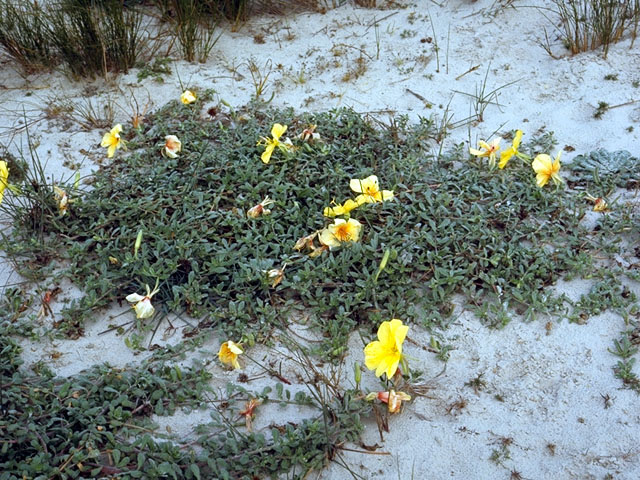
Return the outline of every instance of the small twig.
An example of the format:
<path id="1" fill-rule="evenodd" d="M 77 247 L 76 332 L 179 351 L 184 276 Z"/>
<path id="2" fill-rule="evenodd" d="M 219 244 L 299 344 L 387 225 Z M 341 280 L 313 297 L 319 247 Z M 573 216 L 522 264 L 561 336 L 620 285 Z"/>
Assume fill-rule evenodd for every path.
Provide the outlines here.
<path id="1" fill-rule="evenodd" d="M 338 448 L 345 451 L 349 451 L 353 452 L 358 453 L 373 455 L 380 455 L 387 456 L 392 454 L 389 452 L 379 452 L 363 450 L 356 449 L 352 449 L 347 447 L 339 446 Z"/>
<path id="2" fill-rule="evenodd" d="M 475 65 L 465 72 L 455 78 L 456 81 L 460 79 L 464 76 L 478 69 L 482 65 Z"/>

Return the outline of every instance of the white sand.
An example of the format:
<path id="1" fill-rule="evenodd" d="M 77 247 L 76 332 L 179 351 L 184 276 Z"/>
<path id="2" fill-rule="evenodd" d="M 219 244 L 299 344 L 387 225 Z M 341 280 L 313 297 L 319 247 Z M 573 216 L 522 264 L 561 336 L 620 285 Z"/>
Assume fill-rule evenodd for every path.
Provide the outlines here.
<path id="1" fill-rule="evenodd" d="M 115 120 L 126 124 L 131 118 L 127 103 L 132 93 L 142 105 L 149 96 L 156 106 L 180 95 L 183 86 L 197 89 L 214 88 L 225 102 L 238 107 L 249 101 L 254 91 L 247 63 L 253 61 L 262 69 L 269 59 L 273 66 L 266 97 L 274 93 L 273 105 L 306 110 L 321 110 L 350 105 L 358 111 L 407 114 L 412 121 L 435 114 L 441 118 L 447 106 L 454 123 L 474 114 L 472 95 L 481 88 L 488 70 L 486 93 L 499 89 L 484 111 L 483 120 L 452 131 L 446 145 L 487 139 L 496 133 L 522 128 L 526 139 L 541 129 L 555 132 L 560 147 L 575 147 L 563 159 L 598 148 L 636 152 L 639 142 L 640 102 L 608 110 L 600 121 L 592 116 L 600 100 L 615 106 L 640 99 L 640 47 L 630 48 L 629 38 L 611 47 L 607 60 L 597 51 L 568 57 L 556 37 L 551 13 L 536 7 L 549 7 L 552 2 L 535 0 L 501 8 L 499 2 L 450 0 L 441 4 L 425 0 L 401 3 L 407 8 L 365 9 L 346 4 L 325 14 L 309 13 L 286 17 L 256 17 L 234 33 L 225 29 L 207 64 L 172 63 L 173 72 L 162 85 L 148 79 L 138 84 L 135 71 L 108 81 L 72 83 L 59 73 L 22 77 L 5 57 L 0 72 L 0 142 L 14 152 L 26 147 L 24 133 L 16 132 L 26 117 L 40 158 L 47 161 L 47 170 L 55 179 L 74 174 L 62 165 L 66 159 L 81 163 L 83 173 L 96 168 L 106 155 L 99 145 L 103 131 L 84 131 L 45 119 L 44 108 L 52 98 L 80 101 L 87 87 L 93 87 L 100 102 L 110 95 L 122 107 Z M 434 381 L 428 397 L 417 398 L 390 421 L 390 430 L 381 441 L 375 422 L 369 422 L 362 442 L 380 445 L 378 455 L 343 451 L 343 458 L 354 472 L 368 478 L 423 478 L 488 479 L 509 478 L 513 470 L 528 479 L 600 479 L 611 473 L 615 479 L 640 479 L 639 397 L 622 386 L 611 370 L 618 359 L 608 352 L 624 327 L 623 319 L 609 312 L 590 319 L 586 325 L 553 322 L 550 332 L 545 329 L 546 318 L 530 323 L 514 321 L 501 331 L 488 330 L 467 311 L 459 311 L 456 323 L 442 334 L 454 348 L 446 372 Z M 143 359 L 147 354 L 134 355 L 115 334 L 98 335 L 125 306 L 99 315 L 87 325 L 86 337 L 73 341 L 24 342 L 27 364 L 43 359 L 60 375 L 70 375 L 101 361 L 118 366 Z M 163 426 L 186 436 L 198 422 L 207 420 L 206 411 L 159 420 Z M 432 355 L 409 343 L 405 352 L 432 377 L 443 367 Z M 256 429 L 292 415 L 274 408 L 258 411 Z M 589 290 L 587 281 L 561 282 L 556 289 L 574 298 Z M 344 369 L 350 373 L 353 361 L 363 361 L 361 340 L 354 336 Z M 318 477 L 326 479 L 353 478 L 343 467 L 333 464 Z M 0 285 L 20 281 L 0 256 Z M 341 81 L 362 56 L 365 67 L 362 77 Z M 559 59 L 553 59 L 541 48 L 546 27 Z M 507 437 L 509 457 L 496 462 L 489 459 Z M 212 365 L 218 386 L 237 375 Z M 477 393 L 464 384 L 482 373 L 486 387 Z M 426 346 L 430 336 L 413 326 L 409 337 Z M 365 386 L 376 388 L 372 373 L 363 373 Z M 460 411 L 450 406 L 462 398 L 467 404 Z M 270 380 L 248 385 L 252 388 L 274 383 Z M 433 104 L 429 109 L 412 91 Z M 254 36 L 263 35 L 265 44 L 255 43 Z M 217 351 L 217 344 L 207 346 L 212 355 Z M 604 80 L 605 75 L 617 75 L 617 80 Z M 604 395 L 613 399 L 605 409 Z M 267 355 L 258 348 L 252 355 Z M 638 284 L 630 287 L 640 295 Z M 63 354 L 53 361 L 54 351 Z"/>

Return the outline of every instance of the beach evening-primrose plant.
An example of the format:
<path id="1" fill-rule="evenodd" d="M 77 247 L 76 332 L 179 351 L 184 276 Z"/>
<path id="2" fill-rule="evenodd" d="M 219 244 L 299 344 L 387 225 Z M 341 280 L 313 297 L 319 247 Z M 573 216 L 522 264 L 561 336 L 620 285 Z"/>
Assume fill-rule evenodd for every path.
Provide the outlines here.
<path id="1" fill-rule="evenodd" d="M 478 149 L 470 148 L 469 150 L 471 154 L 480 158 L 484 157 L 488 157 L 489 163 L 490 168 L 494 168 L 496 163 L 496 157 L 500 147 L 501 137 L 497 137 L 489 143 L 483 141 L 479 141 L 479 145 L 482 150 Z"/>
<path id="2" fill-rule="evenodd" d="M 231 366 L 235 369 L 240 369 L 241 367 L 238 361 L 238 356 L 242 354 L 243 351 L 240 345 L 230 340 L 225 342 L 220 346 L 218 354 L 219 359 L 222 363 L 226 365 Z"/>
<path id="3" fill-rule="evenodd" d="M 272 128 L 271 132 L 272 138 L 261 137 L 257 144 L 258 145 L 265 145 L 265 150 L 261 155 L 261 159 L 263 163 L 268 164 L 275 148 L 278 147 L 281 151 L 285 152 L 290 149 L 292 145 L 289 139 L 282 141 L 280 141 L 281 136 L 286 132 L 288 126 L 275 123 Z"/>
<path id="4" fill-rule="evenodd" d="M 401 320 L 397 319 L 393 319 L 390 321 L 385 321 L 379 326 L 377 334 L 378 340 L 370 342 L 364 349 L 365 361 L 366 367 L 371 370 L 375 370 L 375 375 L 379 377 L 384 373 L 387 375 L 387 379 L 391 379 L 395 374 L 400 363 L 402 363 L 406 371 L 406 361 L 402 354 L 402 345 L 406 337 L 409 327 L 403 324 Z"/>
<path id="5" fill-rule="evenodd" d="M 339 247 L 344 243 L 351 242 L 355 242 L 359 241 L 362 225 L 358 220 L 352 219 L 347 220 L 341 219 L 336 219 L 332 225 L 330 225 L 320 232 L 319 237 L 320 242 L 331 249 Z"/>
<path id="6" fill-rule="evenodd" d="M 119 136 L 122 131 L 122 124 L 116 124 L 108 133 L 104 134 L 101 144 L 102 147 L 108 148 L 107 153 L 107 158 L 111 158 L 114 156 L 116 149 L 126 146 L 124 140 Z"/>
<path id="7" fill-rule="evenodd" d="M 559 176 L 561 151 L 559 151 L 554 161 L 548 154 L 540 154 L 536 156 L 532 163 L 532 168 L 537 173 L 536 182 L 539 187 L 544 187 L 550 179 L 558 186 L 564 180 Z"/>

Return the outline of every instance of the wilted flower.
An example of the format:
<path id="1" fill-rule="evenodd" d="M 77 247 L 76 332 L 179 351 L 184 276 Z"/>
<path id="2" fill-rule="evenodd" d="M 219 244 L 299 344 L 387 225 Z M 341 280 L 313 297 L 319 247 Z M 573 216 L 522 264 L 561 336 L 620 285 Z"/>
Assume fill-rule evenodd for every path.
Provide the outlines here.
<path id="1" fill-rule="evenodd" d="M 284 277 L 284 271 L 286 267 L 286 262 L 280 270 L 275 268 L 265 271 L 264 271 L 272 287 L 274 288 L 281 282 Z"/>
<path id="2" fill-rule="evenodd" d="M 299 134 L 294 138 L 300 139 L 306 142 L 311 143 L 315 141 L 320 141 L 320 134 L 315 132 L 317 125 L 311 125 L 306 128 Z"/>
<path id="3" fill-rule="evenodd" d="M 258 204 L 250 208 L 247 212 L 247 216 L 251 218 L 256 218 L 263 215 L 269 215 L 271 212 L 271 210 L 264 208 L 267 206 L 274 203 L 274 201 L 270 199 L 267 195 L 264 200 L 263 200 Z"/>
<path id="4" fill-rule="evenodd" d="M 499 168 L 502 169 L 506 166 L 509 160 L 515 156 L 524 157 L 524 154 L 521 154 L 518 150 L 523 134 L 522 130 L 517 130 L 511 146 L 507 149 L 501 152 L 500 157 L 500 161 L 498 165 Z"/>
<path id="5" fill-rule="evenodd" d="M 241 369 L 240 365 L 238 361 L 238 356 L 243 353 L 243 351 L 239 344 L 232 341 L 228 341 L 223 343 L 220 347 L 218 354 L 219 360 L 223 363 L 227 365 L 232 366 L 236 369 Z"/>
<path id="6" fill-rule="evenodd" d="M 402 321 L 398 319 L 393 319 L 390 321 L 384 321 L 380 326 L 377 333 L 378 340 L 369 343 L 364 350 L 366 367 L 371 370 L 375 370 L 375 374 L 379 377 L 385 372 L 389 380 L 396 374 L 399 363 L 403 361 L 402 350 L 402 346 L 408 331 L 409 327 L 402 324 Z"/>
<path id="7" fill-rule="evenodd" d="M 496 161 L 496 157 L 501 139 L 500 137 L 497 137 L 489 143 L 483 141 L 479 141 L 479 145 L 482 150 L 471 148 L 469 150 L 472 155 L 479 157 L 489 157 L 489 164 L 490 168 L 494 168 Z"/>
<path id="8" fill-rule="evenodd" d="M 604 212 L 609 210 L 608 205 L 606 201 L 602 198 L 598 197 L 594 197 L 588 194 L 586 194 L 586 199 L 594 203 L 593 211 L 598 212 Z"/>
<path id="9" fill-rule="evenodd" d="M 354 192 L 363 194 L 358 196 L 357 196 L 355 201 L 358 206 L 364 203 L 368 203 L 381 202 L 392 199 L 394 195 L 392 191 L 384 190 L 380 191 L 377 175 L 372 175 L 364 179 L 350 179 L 350 187 Z"/>
<path id="10" fill-rule="evenodd" d="M 288 126 L 277 123 L 273 125 L 271 132 L 272 138 L 262 137 L 257 144 L 267 146 L 261 156 L 262 163 L 268 164 L 275 148 L 278 147 L 280 150 L 285 151 L 292 147 L 290 140 L 280 141 L 281 136 L 286 132 Z"/>
<path id="11" fill-rule="evenodd" d="M 196 97 L 194 93 L 189 90 L 185 90 L 181 95 L 180 98 L 181 102 L 186 105 L 190 104 L 196 101 Z"/>
<path id="12" fill-rule="evenodd" d="M 165 145 L 163 149 L 163 154 L 165 154 L 170 158 L 177 158 L 177 153 L 181 151 L 181 142 L 176 135 L 167 135 L 165 138 Z"/>
<path id="13" fill-rule="evenodd" d="M 532 163 L 532 167 L 537 175 L 536 180 L 538 187 L 543 187 L 551 178 L 557 186 L 563 181 L 559 175 L 561 150 L 558 154 L 553 161 L 550 156 L 546 154 L 540 154 L 536 156 Z"/>
<path id="14" fill-rule="evenodd" d="M 321 231 L 319 235 L 319 239 L 322 244 L 332 248 L 340 247 L 342 243 L 351 242 L 355 242 L 359 241 L 362 225 L 360 222 L 354 219 L 345 220 L 343 219 L 336 219 L 333 225 L 330 225 Z"/>
<path id="15" fill-rule="evenodd" d="M 69 203 L 69 199 L 67 193 L 62 189 L 54 185 L 54 191 L 60 214 L 65 216 Z"/>
<path id="16" fill-rule="evenodd" d="M 2 202 L 4 191 L 8 185 L 8 181 L 9 171 L 6 161 L 0 160 L 0 202 Z"/>
<path id="17" fill-rule="evenodd" d="M 256 407 L 262 404 L 262 400 L 254 398 L 251 398 L 245 405 L 245 409 L 238 414 L 245 417 L 246 426 L 248 431 L 252 431 L 252 420 L 254 415 L 254 411 Z"/>
<path id="18" fill-rule="evenodd" d="M 107 156 L 109 158 L 113 157 L 115 152 L 117 148 L 124 147 L 125 143 L 123 139 L 121 139 L 120 134 L 122 132 L 122 128 L 121 124 L 116 124 L 108 133 L 104 134 L 101 144 L 102 147 L 108 147 Z"/>
<path id="19" fill-rule="evenodd" d="M 294 249 L 300 251 L 304 249 L 306 250 L 310 250 L 309 257 L 314 258 L 320 255 L 325 251 L 329 249 L 329 247 L 325 245 L 321 245 L 317 248 L 314 243 L 315 238 L 321 233 L 317 231 L 312 234 L 299 239 L 294 246 Z"/>
<path id="20" fill-rule="evenodd" d="M 157 282 L 152 292 L 147 284 L 145 285 L 147 294 L 143 296 L 136 293 L 131 294 L 126 297 L 126 300 L 131 303 L 136 303 L 133 307 L 136 313 L 136 318 L 143 319 L 149 318 L 154 315 L 155 310 L 151 303 L 151 299 L 159 290 Z"/>
<path id="21" fill-rule="evenodd" d="M 403 401 L 410 401 L 412 397 L 404 392 L 396 392 L 393 390 L 388 390 L 390 391 L 373 392 L 367 395 L 366 398 L 367 401 L 372 401 L 376 399 L 376 398 L 382 402 L 388 404 L 388 411 L 393 414 L 399 412 L 401 408 Z"/>

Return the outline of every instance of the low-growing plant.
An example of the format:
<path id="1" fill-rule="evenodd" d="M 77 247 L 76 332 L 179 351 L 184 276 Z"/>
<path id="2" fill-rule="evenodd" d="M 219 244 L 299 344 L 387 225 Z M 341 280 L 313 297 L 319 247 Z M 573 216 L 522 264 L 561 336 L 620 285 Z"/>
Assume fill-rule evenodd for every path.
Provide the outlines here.
<path id="1" fill-rule="evenodd" d="M 538 188 L 531 167 L 523 163 L 500 171 L 491 171 L 477 161 L 468 161 L 460 149 L 434 157 L 428 150 L 437 133 L 434 121 L 410 125 L 404 116 L 388 124 L 345 110 L 310 115 L 284 111 L 249 110 L 223 114 L 218 122 L 202 121 L 198 107 L 171 102 L 153 115 L 153 125 L 142 124 L 136 132 L 124 130 L 131 154 L 121 156 L 94 174 L 91 190 L 81 193 L 61 184 L 75 200 L 63 217 L 52 204 L 37 224 L 42 233 L 42 249 L 50 249 L 66 266 L 61 275 L 71 278 L 86 294 L 68 305 L 58 326 L 72 336 L 81 331 L 90 311 L 102 308 L 158 282 L 158 292 L 153 299 L 163 311 L 183 312 L 200 319 L 200 330 L 220 329 L 234 339 L 248 336 L 263 342 L 298 309 L 325 335 L 322 349 L 335 356 L 344 353 L 346 336 L 356 325 L 376 326 L 382 318 L 402 318 L 429 326 L 444 324 L 451 313 L 451 295 L 461 292 L 491 325 L 505 325 L 512 317 L 508 307 L 530 319 L 539 313 L 562 313 L 564 300 L 553 296 L 547 288 L 565 273 L 590 269 L 590 243 L 584 243 L 585 236 L 608 238 L 609 224 L 597 232 L 585 232 L 580 225 L 582 199 L 566 191 Z M 382 183 L 395 191 L 395 200 L 361 206 L 354 213 L 363 226 L 363 240 L 313 258 L 293 248 L 297 241 L 327 226 L 322 209 L 349 196 L 349 180 L 379 174 Z M 262 148 L 255 143 L 267 135 L 276 121 L 288 126 L 287 134 L 301 133 L 310 125 L 316 125 L 322 141 L 277 151 L 267 166 L 260 160 Z M 3 243 L 23 269 L 34 265 L 20 259 L 33 256 L 31 212 L 40 208 L 35 196 L 28 208 L 12 209 L 16 227 Z M 178 157 L 158 161 L 166 135 L 176 135 L 183 145 Z M 270 215 L 250 218 L 247 212 L 268 197 L 276 203 L 269 205 Z M 544 135 L 519 148 L 530 155 L 552 142 Z M 280 278 L 274 286 L 271 270 Z M 385 269 L 377 271 L 386 255 Z"/>

